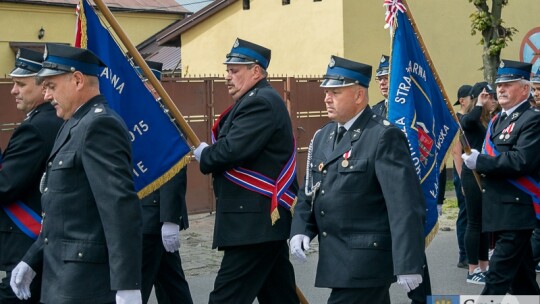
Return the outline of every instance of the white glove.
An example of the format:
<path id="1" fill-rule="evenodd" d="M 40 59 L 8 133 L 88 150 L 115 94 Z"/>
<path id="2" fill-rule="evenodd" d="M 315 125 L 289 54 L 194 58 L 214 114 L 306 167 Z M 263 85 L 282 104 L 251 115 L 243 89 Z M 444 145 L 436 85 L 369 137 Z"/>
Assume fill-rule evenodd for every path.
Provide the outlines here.
<path id="1" fill-rule="evenodd" d="M 116 294 L 116 304 L 142 304 L 142 299 L 140 290 L 118 290 Z"/>
<path id="2" fill-rule="evenodd" d="M 474 170 L 476 169 L 476 164 L 479 153 L 480 152 L 475 149 L 471 149 L 471 154 L 467 155 L 466 153 L 462 154 L 462 158 L 465 164 L 469 169 Z"/>
<path id="3" fill-rule="evenodd" d="M 306 262 L 307 260 L 306 256 L 304 252 L 304 251 L 309 249 L 310 238 L 308 236 L 301 234 L 297 234 L 291 238 L 289 243 L 290 249 L 291 254 L 298 260 L 302 262 Z"/>
<path id="4" fill-rule="evenodd" d="M 26 262 L 21 261 L 17 265 L 12 271 L 10 281 L 10 285 L 13 291 L 17 297 L 21 300 L 26 300 L 31 297 L 30 286 L 32 281 L 36 275 L 36 273 Z"/>
<path id="5" fill-rule="evenodd" d="M 171 222 L 164 222 L 161 229 L 162 238 L 163 246 L 167 252 L 174 252 L 180 249 L 180 238 L 179 225 Z"/>
<path id="6" fill-rule="evenodd" d="M 419 286 L 422 282 L 422 276 L 419 274 L 411 274 L 407 275 L 398 275 L 397 278 L 397 283 L 402 286 L 405 290 L 407 292 L 411 292 L 409 291 L 413 290 Z"/>
<path id="7" fill-rule="evenodd" d="M 199 162 L 200 162 L 201 155 L 203 150 L 207 147 L 210 146 L 205 142 L 201 142 L 199 145 L 193 152 L 194 155 L 196 160 Z"/>

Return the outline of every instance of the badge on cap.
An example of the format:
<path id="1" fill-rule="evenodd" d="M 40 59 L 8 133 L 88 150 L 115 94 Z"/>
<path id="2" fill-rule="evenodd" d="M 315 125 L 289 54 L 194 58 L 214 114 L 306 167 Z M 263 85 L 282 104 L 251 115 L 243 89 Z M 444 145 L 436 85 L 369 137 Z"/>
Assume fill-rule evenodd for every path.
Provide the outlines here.
<path id="1" fill-rule="evenodd" d="M 501 60 L 499 67 L 500 68 L 504 68 L 504 65 L 505 67 L 504 61 Z"/>
<path id="2" fill-rule="evenodd" d="M 48 48 L 46 47 L 44 48 L 43 59 L 45 60 L 48 56 Z"/>
<path id="3" fill-rule="evenodd" d="M 383 56 L 382 55 L 380 62 L 380 63 L 384 63 L 386 60 L 387 59 Z"/>
<path id="4" fill-rule="evenodd" d="M 330 61 L 329 66 L 331 68 L 335 66 L 335 61 L 333 57 L 332 57 Z"/>
<path id="5" fill-rule="evenodd" d="M 16 59 L 19 59 L 20 57 L 21 50 L 19 49 L 16 55 Z"/>
<path id="6" fill-rule="evenodd" d="M 234 45 L 232 46 L 235 48 L 237 48 L 239 46 L 239 42 L 238 37 L 235 41 Z"/>

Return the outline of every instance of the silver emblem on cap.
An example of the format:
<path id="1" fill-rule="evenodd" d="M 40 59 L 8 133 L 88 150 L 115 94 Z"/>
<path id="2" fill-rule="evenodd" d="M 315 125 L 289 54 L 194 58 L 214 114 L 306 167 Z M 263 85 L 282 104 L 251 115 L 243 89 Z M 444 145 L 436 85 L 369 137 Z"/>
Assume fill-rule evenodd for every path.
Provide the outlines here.
<path id="1" fill-rule="evenodd" d="M 48 47 L 46 46 L 44 50 L 43 57 L 43 59 L 46 59 L 48 55 Z"/>
<path id="2" fill-rule="evenodd" d="M 329 66 L 331 68 L 335 66 L 335 61 L 333 57 L 332 57 L 330 61 Z"/>
<path id="3" fill-rule="evenodd" d="M 380 62 L 383 63 L 386 61 L 386 58 L 383 56 L 382 55 Z"/>
<path id="4" fill-rule="evenodd" d="M 238 37 L 235 41 L 234 45 L 232 46 L 235 48 L 237 48 L 239 46 L 239 42 Z"/>
<path id="5" fill-rule="evenodd" d="M 501 61 L 499 67 L 500 68 L 504 68 L 505 65 L 503 61 Z"/>
<path id="6" fill-rule="evenodd" d="M 19 49 L 16 55 L 16 59 L 19 59 L 20 57 L 21 50 Z"/>

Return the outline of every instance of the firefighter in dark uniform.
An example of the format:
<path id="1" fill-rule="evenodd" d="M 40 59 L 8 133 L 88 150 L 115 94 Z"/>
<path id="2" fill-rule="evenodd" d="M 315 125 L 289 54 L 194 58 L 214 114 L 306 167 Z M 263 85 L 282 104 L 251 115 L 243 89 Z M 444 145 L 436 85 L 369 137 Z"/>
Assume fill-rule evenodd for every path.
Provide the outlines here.
<path id="1" fill-rule="evenodd" d="M 12 272 L 10 283 L 15 293 L 21 298 L 26 298 L 34 273 L 42 268 L 42 285 L 41 302 L 60 304 L 85 303 L 141 303 L 141 277 L 142 219 L 140 202 L 135 192 L 132 171 L 130 139 L 126 126 L 120 117 L 108 106 L 104 96 L 100 95 L 98 73 L 104 65 L 98 57 L 88 50 L 57 44 L 46 44 L 43 67 L 36 76 L 44 78 L 45 98 L 50 98 L 58 116 L 65 120 L 59 132 L 47 162 L 47 168 L 41 182 L 43 216 L 42 229 L 38 238 Z"/>
<path id="2" fill-rule="evenodd" d="M 376 71 L 375 79 L 378 83 L 379 89 L 384 98 L 384 99 L 379 102 L 373 106 L 372 111 L 377 114 L 383 117 L 387 117 L 388 109 L 389 80 L 389 56 L 385 55 L 382 55 L 379 64 L 378 68 Z"/>
<path id="3" fill-rule="evenodd" d="M 513 295 L 538 295 L 540 291 L 534 270 L 535 264 L 532 254 L 531 243 L 531 235 L 540 215 L 532 205 L 539 205 L 540 158 L 537 154 L 540 150 L 540 111 L 532 107 L 528 100 L 531 88 L 530 82 L 531 64 L 508 60 L 501 60 L 496 79 L 497 91 L 497 99 L 502 109 L 501 113 L 497 114 L 489 125 L 482 153 L 473 149 L 470 155 L 463 154 L 464 163 L 469 169 L 478 171 L 482 178 L 482 226 L 484 232 L 494 232 L 495 248 L 490 260 L 486 278 L 486 284 L 482 293 L 486 295 L 504 295 L 511 289 Z"/>
<path id="4" fill-rule="evenodd" d="M 193 303 L 189 287 L 183 270 L 179 253 L 180 241 L 180 231 L 189 228 L 187 209 L 185 197 L 187 184 L 187 167 L 183 169 L 157 190 L 140 200 L 142 204 L 143 226 L 142 277 L 142 287 L 141 291 L 143 303 L 147 303 L 154 285 L 157 300 L 159 304 L 176 303 L 189 304 Z M 161 79 L 162 62 L 145 61 L 157 79 Z M 139 67 L 136 67 L 149 89 L 154 92 Z"/>
<path id="5" fill-rule="evenodd" d="M 36 238 L 39 233 L 41 212 L 41 194 L 39 190 L 39 182 L 45 168 L 47 159 L 53 146 L 56 135 L 63 121 L 56 116 L 53 106 L 44 99 L 42 86 L 40 82 L 35 76 L 42 66 L 43 54 L 29 49 L 19 49 L 17 56 L 14 69 L 10 74 L 14 83 L 11 93 L 15 98 L 18 110 L 26 113 L 26 117 L 19 127 L 15 129 L 3 156 L 3 162 L 0 176 L 0 270 L 6 271 L 6 277 L 0 282 L 0 303 L 39 303 L 41 282 L 41 276 L 37 277 L 31 285 L 30 289 L 32 296 L 28 301 L 20 301 L 13 292 L 9 284 L 12 269 L 16 266 Z"/>
<path id="6" fill-rule="evenodd" d="M 333 289 L 327 303 L 390 303 L 389 287 L 398 277 L 398 282 L 407 291 L 413 290 L 421 284 L 424 261 L 424 234 L 425 204 L 420 184 L 413 165 L 404 133 L 381 116 L 375 115 L 368 105 L 368 88 L 371 75 L 371 66 L 338 57 L 333 55 L 321 85 L 325 90 L 325 102 L 329 118 L 333 121 L 315 133 L 308 155 L 308 169 L 304 186 L 299 193 L 292 224 L 290 246 L 291 254 L 301 260 L 305 260 L 304 250 L 308 250 L 310 240 L 318 236 L 319 244 L 319 258 L 315 286 Z"/>
<path id="7" fill-rule="evenodd" d="M 214 143 L 209 146 L 204 142 L 193 151 L 203 174 L 212 173 L 216 202 L 216 218 L 214 232 L 213 247 L 225 251 L 213 290 L 210 295 L 209 303 L 252 303 L 256 297 L 260 303 L 299 303 L 296 293 L 294 270 L 289 259 L 287 240 L 289 235 L 292 215 L 290 211 L 297 189 L 295 174 L 295 141 L 290 118 L 284 101 L 266 80 L 271 51 L 264 47 L 238 38 L 225 61 L 227 73 L 225 79 L 228 91 L 235 103 L 220 116 L 213 129 Z M 263 184 L 256 183 L 265 180 Z"/>

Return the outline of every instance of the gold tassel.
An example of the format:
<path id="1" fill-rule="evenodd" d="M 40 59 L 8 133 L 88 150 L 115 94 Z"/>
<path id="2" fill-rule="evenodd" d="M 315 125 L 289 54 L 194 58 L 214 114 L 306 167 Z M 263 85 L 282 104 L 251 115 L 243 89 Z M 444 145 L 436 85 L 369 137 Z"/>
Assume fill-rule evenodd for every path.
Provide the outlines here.
<path id="1" fill-rule="evenodd" d="M 186 154 L 179 162 L 172 167 L 160 177 L 142 189 L 137 193 L 140 200 L 145 197 L 161 187 L 161 186 L 167 182 L 173 177 L 191 161 L 191 153 Z"/>
<path id="2" fill-rule="evenodd" d="M 276 221 L 280 218 L 278 207 L 277 207 L 272 211 L 271 216 L 272 225 L 274 225 Z"/>
<path id="3" fill-rule="evenodd" d="M 297 197 L 295 197 L 295 198 L 292 205 L 291 206 L 290 210 L 291 214 L 291 216 L 294 216 L 294 210 L 296 206 L 297 202 Z"/>

